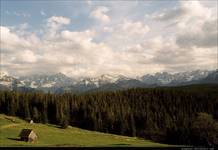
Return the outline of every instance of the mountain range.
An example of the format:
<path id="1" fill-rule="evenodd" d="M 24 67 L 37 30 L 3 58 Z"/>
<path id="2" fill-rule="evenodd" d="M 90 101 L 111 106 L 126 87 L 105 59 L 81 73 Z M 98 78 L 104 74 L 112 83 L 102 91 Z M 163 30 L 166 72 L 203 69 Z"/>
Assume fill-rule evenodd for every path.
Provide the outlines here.
<path id="1" fill-rule="evenodd" d="M 218 83 L 218 71 L 198 70 L 194 70 L 196 71 L 183 72 L 172 74 L 165 72 L 159 72 L 153 75 L 149 74 L 140 77 L 132 78 L 127 77 L 122 75 L 112 75 L 106 74 L 93 78 L 85 78 L 77 79 L 71 78 L 61 73 L 54 74 L 48 75 L 42 74 L 38 74 L 26 76 L 16 77 L 11 76 L 3 72 L 0 72 L 0 89 L 3 90 L 31 91 L 39 91 L 56 93 L 71 92 L 80 92 L 95 91 L 118 90 L 130 88 L 141 87 L 147 87 L 170 86 L 177 86 L 193 84 Z"/>

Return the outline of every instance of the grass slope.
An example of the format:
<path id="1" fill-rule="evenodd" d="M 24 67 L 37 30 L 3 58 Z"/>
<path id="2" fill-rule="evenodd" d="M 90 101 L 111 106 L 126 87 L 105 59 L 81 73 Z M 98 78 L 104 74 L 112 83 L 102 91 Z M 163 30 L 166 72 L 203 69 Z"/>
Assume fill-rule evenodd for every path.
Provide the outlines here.
<path id="1" fill-rule="evenodd" d="M 90 131 L 69 126 L 67 129 L 62 129 L 55 125 L 47 124 L 40 124 L 38 123 L 30 124 L 25 121 L 18 118 L 4 115 L 0 114 L 0 147 L 9 146 L 70 146 L 81 147 L 79 146 L 86 147 L 112 147 L 122 146 L 145 147 L 154 147 L 171 146 L 169 145 L 154 143 L 154 142 L 133 137 L 121 136 L 111 134 L 107 134 L 98 132 Z M 18 136 L 20 131 L 25 128 L 30 128 L 34 130 L 37 134 L 39 139 L 38 139 L 37 143 L 30 143 L 18 140 Z M 8 118 L 14 119 L 14 122 Z"/>

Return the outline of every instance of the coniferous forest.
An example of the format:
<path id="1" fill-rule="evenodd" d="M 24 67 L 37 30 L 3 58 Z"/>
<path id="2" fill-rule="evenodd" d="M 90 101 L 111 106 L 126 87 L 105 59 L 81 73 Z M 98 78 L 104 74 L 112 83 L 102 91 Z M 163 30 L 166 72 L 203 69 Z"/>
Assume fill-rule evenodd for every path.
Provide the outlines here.
<path id="1" fill-rule="evenodd" d="M 35 92 L 30 92 L 0 91 L 0 113 L 4 113 L 8 115 L 17 116 L 27 120 L 33 119 L 36 122 L 58 124 L 60 127 L 65 128 L 70 125 L 86 129 L 122 135 L 135 136 L 160 142 L 172 144 L 218 146 L 218 85 L 191 85 L 193 86 L 175 87 L 148 88 L 148 89 L 139 88 L 110 92 L 95 92 L 80 94 L 72 94 L 68 93 L 62 94 L 55 94 Z"/>

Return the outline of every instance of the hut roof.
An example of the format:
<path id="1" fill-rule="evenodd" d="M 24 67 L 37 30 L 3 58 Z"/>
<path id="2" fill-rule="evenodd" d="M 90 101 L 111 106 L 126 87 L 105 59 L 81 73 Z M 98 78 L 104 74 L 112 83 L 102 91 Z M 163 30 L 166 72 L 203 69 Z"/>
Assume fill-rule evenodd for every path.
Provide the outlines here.
<path id="1" fill-rule="evenodd" d="M 19 137 L 28 137 L 33 130 L 31 129 L 22 129 L 22 130 L 19 135 Z"/>

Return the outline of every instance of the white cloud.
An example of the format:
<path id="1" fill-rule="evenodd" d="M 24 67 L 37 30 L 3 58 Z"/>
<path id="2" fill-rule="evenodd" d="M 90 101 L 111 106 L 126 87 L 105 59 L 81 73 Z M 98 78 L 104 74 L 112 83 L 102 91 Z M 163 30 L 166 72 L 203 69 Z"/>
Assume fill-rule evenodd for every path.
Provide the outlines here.
<path id="1" fill-rule="evenodd" d="M 194 1 L 192 2 L 185 2 L 181 3 L 181 7 L 184 7 L 190 10 L 190 13 L 185 15 L 185 17 L 179 22 L 178 27 L 180 30 L 177 35 L 177 43 L 179 46 L 188 48 L 193 47 L 203 47 L 201 48 L 217 47 L 217 42 L 218 38 L 217 36 L 218 32 L 217 25 L 217 15 L 215 16 L 213 15 L 212 10 L 207 7 L 203 6 L 200 2 L 201 1 Z"/>
<path id="2" fill-rule="evenodd" d="M 29 41 L 23 37 L 19 37 L 19 36 L 12 32 L 11 31 L 9 28 L 2 26 L 0 28 L 1 33 L 1 37 L 0 42 L 1 40 L 1 48 L 4 52 L 4 50 L 10 50 L 8 51 L 16 49 L 18 50 L 21 49 L 28 47 L 32 46 L 31 45 L 30 41 Z"/>
<path id="3" fill-rule="evenodd" d="M 46 16 L 46 13 L 42 10 L 41 9 L 40 13 L 42 16 Z"/>
<path id="4" fill-rule="evenodd" d="M 98 20 L 103 23 L 109 23 L 111 19 L 110 18 L 108 15 L 105 14 L 110 10 L 108 8 L 103 6 L 99 6 L 99 7 L 92 11 L 90 15 L 90 17 L 94 18 L 94 19 Z"/>
<path id="5" fill-rule="evenodd" d="M 24 24 L 20 24 L 19 27 L 20 30 L 24 30 L 28 28 L 29 28 L 29 24 L 27 23 L 22 23 Z"/>
<path id="6" fill-rule="evenodd" d="M 74 20 L 72 24 L 70 19 L 62 16 L 53 16 L 47 19 L 47 23 L 44 27 L 43 34 L 39 36 L 27 30 L 28 26 L 24 24 L 19 27 L 11 28 L 12 27 L 1 26 L 1 36 L 2 68 L 6 70 L 10 73 L 24 74 L 45 72 L 44 73 L 62 72 L 72 77 L 91 76 L 97 76 L 105 73 L 118 74 L 122 74 L 130 76 L 142 75 L 146 73 L 152 73 L 160 71 L 168 71 L 172 72 L 183 71 L 194 69 L 212 69 L 216 67 L 217 33 L 217 15 L 214 15 L 214 9 L 209 8 L 199 2 L 190 2 L 182 1 L 179 6 L 168 10 L 162 10 L 152 15 L 153 20 L 143 20 L 139 18 L 132 19 L 128 18 L 128 13 L 132 14 L 133 10 L 129 11 L 121 18 L 113 15 L 108 16 L 109 9 L 105 7 L 98 7 L 87 17 L 92 17 L 101 22 L 96 25 L 85 28 L 87 29 L 73 30 L 67 29 L 64 25 L 74 26 Z M 111 12 L 114 10 L 109 6 Z M 166 29 L 161 27 L 169 26 Z"/>
<path id="7" fill-rule="evenodd" d="M 129 32 L 129 34 L 134 35 L 143 35 L 147 33 L 150 29 L 148 26 L 139 21 L 135 22 L 128 20 L 124 20 L 124 22 L 117 27 L 120 28 L 122 32 Z"/>
<path id="8" fill-rule="evenodd" d="M 45 72 L 62 72 L 74 77 L 87 76 L 94 76 L 99 75 L 105 73 L 113 73 L 118 72 L 124 74 L 134 75 L 137 69 L 138 68 L 132 69 L 135 64 L 138 60 L 139 54 L 128 53 L 126 58 L 126 53 L 120 52 L 112 49 L 107 45 L 103 43 L 94 43 L 92 39 L 96 36 L 95 30 L 87 30 L 79 32 L 74 31 L 64 30 L 56 31 L 55 38 L 42 37 L 42 39 L 38 41 L 39 43 L 35 44 L 33 39 L 30 35 L 24 38 L 19 36 L 13 31 L 6 27 L 1 27 L 7 30 L 7 35 L 4 35 L 4 37 L 9 37 L 13 35 L 16 40 L 12 41 L 4 39 L 4 43 L 9 46 L 11 42 L 15 44 L 28 42 L 30 46 L 24 46 L 18 50 L 16 45 L 10 49 L 12 53 L 8 53 L 8 46 L 5 46 L 5 50 L 3 54 L 3 61 L 2 59 L 3 66 L 7 67 L 10 73 L 15 72 L 19 74 L 23 74 Z M 133 34 L 137 35 L 140 33 L 133 30 Z M 126 31 L 128 26 L 127 25 L 122 30 Z M 141 26 L 137 22 L 135 26 Z"/>
<path id="9" fill-rule="evenodd" d="M 109 45 L 114 49 L 119 50 L 124 50 L 136 44 L 141 42 L 145 37 L 146 35 L 150 30 L 149 26 L 144 23 L 139 21 L 135 21 L 124 19 L 121 23 L 117 24 L 113 29 L 113 30 L 107 38 L 106 37 L 105 43 Z"/>
<path id="10" fill-rule="evenodd" d="M 2 58 L 1 65 L 9 70 L 10 73 L 25 74 L 31 73 L 48 72 L 54 72 L 59 71 L 75 77 L 83 75 L 86 76 L 93 76 L 97 74 L 108 60 L 112 60 L 110 59 L 112 50 L 102 43 L 97 44 L 91 41 L 95 35 L 95 31 L 91 30 L 87 30 L 79 32 L 75 32 L 67 30 L 56 30 L 55 38 L 44 36 L 40 40 L 32 34 L 21 36 L 17 35 L 15 31 L 12 30 L 7 27 L 1 27 L 1 37 L 2 53 Z M 52 24 L 54 22 L 58 22 L 55 24 L 67 24 L 70 22 L 63 19 L 53 17 L 52 19 L 48 19 L 48 22 Z M 48 27 L 47 30 L 51 30 Z"/>
<path id="11" fill-rule="evenodd" d="M 46 28 L 47 32 L 46 34 L 46 38 L 54 38 L 56 37 L 56 33 L 63 25 L 67 25 L 70 24 L 71 20 L 68 18 L 61 16 L 53 16 L 47 19 L 47 24 Z"/>
<path id="12" fill-rule="evenodd" d="M 174 33 L 171 37 L 171 42 L 168 40 L 159 39 L 159 43 L 154 45 L 159 45 L 156 50 L 152 50 L 154 54 L 153 62 L 159 63 L 165 66 L 165 71 L 178 71 L 182 70 L 187 71 L 193 69 L 214 69 L 216 66 L 217 37 L 217 15 L 213 15 L 212 9 L 208 8 L 203 5 L 198 1 L 181 1 L 179 6 L 170 10 L 165 11 L 153 14 L 153 19 L 160 21 L 164 24 L 170 24 L 169 28 L 173 28 Z M 169 43 L 167 47 L 164 43 Z M 151 43 L 147 44 L 150 45 Z"/>
<path id="13" fill-rule="evenodd" d="M 112 32 L 113 30 L 113 28 L 105 26 L 104 28 L 103 26 L 103 32 Z"/>
<path id="14" fill-rule="evenodd" d="M 61 32 L 61 37 L 66 40 L 81 42 L 85 40 L 86 41 L 88 42 L 92 40 L 95 35 L 95 32 L 90 30 L 88 30 L 81 32 L 71 32 L 67 30 L 65 30 Z"/>
<path id="15" fill-rule="evenodd" d="M 152 16 L 153 19 L 161 21 L 164 23 L 168 23 L 172 24 L 170 26 L 174 25 L 175 30 L 176 34 L 176 40 L 177 44 L 183 48 L 200 47 L 217 47 L 217 39 L 218 41 L 217 34 L 218 34 L 217 29 L 217 15 L 213 14 L 214 9 L 209 8 L 205 6 L 200 2 L 202 1 L 180 1 L 180 5 L 179 6 L 169 10 L 165 10 L 162 12 L 154 13 Z"/>
<path id="16" fill-rule="evenodd" d="M 48 18 L 47 22 L 47 26 L 53 28 L 57 29 L 59 27 L 62 25 L 65 25 L 70 24 L 70 19 L 62 16 L 53 16 L 49 18 Z"/>
<path id="17" fill-rule="evenodd" d="M 15 62 L 24 63 L 33 63 L 37 61 L 37 57 L 34 53 L 33 51 L 29 50 L 25 50 L 21 52 L 18 52 L 20 53 L 16 55 L 16 59 L 18 60 L 14 60 Z"/>
<path id="18" fill-rule="evenodd" d="M 178 34 L 177 39 L 177 44 L 181 46 L 182 47 L 189 48 L 194 46 L 199 47 L 211 48 L 212 47 L 217 47 L 218 43 L 218 39 L 217 25 L 217 19 L 215 20 L 206 22 L 198 31 L 192 31 L 186 30 L 182 33 Z"/>
<path id="19" fill-rule="evenodd" d="M 156 19 L 154 20 L 164 21 L 168 21 L 172 20 L 182 22 L 186 21 L 190 19 L 193 19 L 193 17 L 197 17 L 204 18 L 210 17 L 211 13 L 211 9 L 208 8 L 203 6 L 200 2 L 196 0 L 197 1 L 180 1 L 180 5 L 171 9 L 166 9 L 156 13 L 152 14 L 151 18 Z"/>

